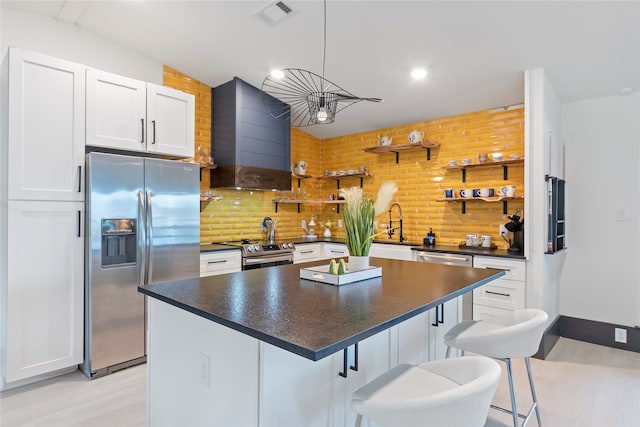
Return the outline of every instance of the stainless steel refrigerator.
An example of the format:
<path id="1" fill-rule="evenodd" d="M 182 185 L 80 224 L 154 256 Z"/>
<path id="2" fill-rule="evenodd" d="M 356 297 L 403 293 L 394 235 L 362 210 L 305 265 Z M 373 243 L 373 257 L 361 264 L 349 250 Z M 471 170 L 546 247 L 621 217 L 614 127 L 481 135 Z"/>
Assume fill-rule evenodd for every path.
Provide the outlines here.
<path id="1" fill-rule="evenodd" d="M 87 228 L 85 295 L 85 338 L 83 372 L 91 379 L 146 361 L 146 305 L 144 296 L 137 292 L 138 285 L 195 277 L 199 277 L 199 168 L 197 164 L 175 161 L 94 152 L 87 154 L 86 205 Z"/>

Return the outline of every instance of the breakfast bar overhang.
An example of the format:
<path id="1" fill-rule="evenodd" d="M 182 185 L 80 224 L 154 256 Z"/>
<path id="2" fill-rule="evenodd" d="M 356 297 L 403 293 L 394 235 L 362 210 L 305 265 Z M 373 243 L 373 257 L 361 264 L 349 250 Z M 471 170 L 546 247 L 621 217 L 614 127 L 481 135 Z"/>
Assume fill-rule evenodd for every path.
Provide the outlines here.
<path id="1" fill-rule="evenodd" d="M 411 359 L 410 348 L 427 346 L 426 313 L 431 309 L 504 275 L 502 270 L 451 266 L 376 258 L 371 258 L 371 265 L 382 267 L 382 276 L 338 287 L 299 278 L 299 268 L 327 262 L 279 266 L 224 275 L 155 284 L 138 288 L 148 299 L 148 384 L 150 425 L 296 425 L 349 425 L 354 417 L 347 405 L 351 392 L 393 366 Z"/>

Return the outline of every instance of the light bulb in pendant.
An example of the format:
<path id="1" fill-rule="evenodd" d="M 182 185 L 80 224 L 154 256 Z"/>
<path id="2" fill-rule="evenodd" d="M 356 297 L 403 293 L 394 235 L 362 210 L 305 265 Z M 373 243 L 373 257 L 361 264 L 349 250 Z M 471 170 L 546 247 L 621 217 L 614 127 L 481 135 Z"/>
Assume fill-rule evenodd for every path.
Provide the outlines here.
<path id="1" fill-rule="evenodd" d="M 323 122 L 327 120 L 328 116 L 328 114 L 325 107 L 320 107 L 316 117 L 318 121 Z"/>

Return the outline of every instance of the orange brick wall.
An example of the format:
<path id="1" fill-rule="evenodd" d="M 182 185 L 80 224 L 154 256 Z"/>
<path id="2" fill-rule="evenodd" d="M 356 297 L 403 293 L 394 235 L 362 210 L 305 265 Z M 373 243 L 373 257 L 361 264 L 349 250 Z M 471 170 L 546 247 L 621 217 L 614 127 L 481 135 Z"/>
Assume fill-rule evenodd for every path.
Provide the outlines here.
<path id="1" fill-rule="evenodd" d="M 508 181 L 503 180 L 503 169 L 499 166 L 467 170 L 467 182 L 463 185 L 461 171 L 445 169 L 448 161 L 470 158 L 477 163 L 478 153 L 502 152 L 507 158 L 512 153 L 524 154 L 524 109 L 505 111 L 482 111 L 370 131 L 321 141 L 299 129 L 293 128 L 291 135 L 291 161 L 304 160 L 309 163 L 307 174 L 315 177 L 322 176 L 324 170 L 346 170 L 366 166 L 373 176 L 364 179 L 363 190 L 374 198 L 381 183 L 386 180 L 394 180 L 400 189 L 393 200 L 401 205 L 403 212 L 404 233 L 411 242 L 420 243 L 431 226 L 440 244 L 459 244 L 467 233 L 490 234 L 499 247 L 508 247 L 499 237 L 499 225 L 508 221 L 501 202 L 470 201 L 466 203 L 466 214 L 461 214 L 461 203 L 439 202 L 445 188 L 468 189 L 488 187 L 498 189 L 503 185 L 514 184 L 518 195 L 524 195 L 524 169 L 522 165 L 510 166 Z M 240 190 L 223 190 L 209 189 L 209 171 L 205 169 L 202 174 L 201 190 L 213 192 L 220 200 L 201 203 L 201 243 L 246 238 L 262 238 L 260 225 L 265 215 L 278 220 L 277 238 L 288 238 L 302 235 L 301 220 L 309 221 L 313 215 L 317 224 L 315 233 L 322 234 L 324 222 L 333 220 L 332 235 L 344 238 L 343 229 L 337 229 L 337 220 L 342 218 L 342 210 L 338 213 L 336 204 L 307 203 L 298 205 L 279 203 L 276 214 L 273 199 L 287 196 L 281 193 Z M 211 111 L 210 87 L 165 66 L 163 84 L 194 94 L 196 98 L 196 154 L 199 147 L 210 149 Z M 440 142 L 440 147 L 431 149 L 431 160 L 427 160 L 426 150 L 400 152 L 398 165 L 394 153 L 372 154 L 363 152 L 362 148 L 377 146 L 378 134 L 393 137 L 393 144 L 406 144 L 408 134 L 413 130 L 425 132 L 425 138 Z M 329 194 L 338 195 L 336 180 L 300 179 L 292 178 L 292 188 L 297 194 L 298 184 L 303 191 L 306 200 L 327 200 Z M 358 178 L 340 179 L 340 188 L 361 184 Z M 509 201 L 508 214 L 523 208 L 524 201 Z M 381 228 L 388 223 L 388 214 L 376 218 Z M 397 211 L 392 218 L 397 221 Z"/>

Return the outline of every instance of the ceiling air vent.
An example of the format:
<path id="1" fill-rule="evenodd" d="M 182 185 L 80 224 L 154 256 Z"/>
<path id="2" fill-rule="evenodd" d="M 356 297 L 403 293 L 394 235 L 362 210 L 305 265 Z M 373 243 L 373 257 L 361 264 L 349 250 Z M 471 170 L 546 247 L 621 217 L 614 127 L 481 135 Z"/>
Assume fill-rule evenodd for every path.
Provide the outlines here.
<path id="1" fill-rule="evenodd" d="M 296 14 L 287 4 L 282 1 L 273 1 L 264 6 L 253 13 L 256 16 L 263 20 L 267 24 L 272 26 L 280 23 L 287 18 Z"/>

